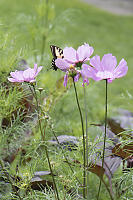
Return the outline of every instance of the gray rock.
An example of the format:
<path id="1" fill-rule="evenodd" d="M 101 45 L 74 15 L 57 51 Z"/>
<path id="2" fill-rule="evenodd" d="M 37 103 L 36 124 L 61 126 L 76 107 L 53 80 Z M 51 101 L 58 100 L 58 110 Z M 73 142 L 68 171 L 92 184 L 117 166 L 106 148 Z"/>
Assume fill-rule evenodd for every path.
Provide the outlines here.
<path id="1" fill-rule="evenodd" d="M 40 176 L 51 175 L 51 172 L 49 171 L 38 171 L 34 173 L 34 176 Z"/>
<path id="2" fill-rule="evenodd" d="M 64 149 L 68 149 L 69 151 L 76 150 L 78 146 L 79 141 L 78 140 L 75 136 L 63 135 L 61 135 L 57 137 L 58 141 L 58 143 L 55 138 L 52 140 L 47 141 L 50 143 L 50 144 L 59 146 L 59 143 L 63 148 Z"/>
<path id="3" fill-rule="evenodd" d="M 132 134 L 133 132 L 132 132 L 129 130 L 133 129 L 133 113 L 127 110 L 122 109 L 118 109 L 118 116 L 113 117 L 108 119 L 108 124 L 110 128 L 116 135 L 124 131 L 130 131 L 128 134 L 125 135 L 127 135 L 133 139 L 133 134 Z"/>

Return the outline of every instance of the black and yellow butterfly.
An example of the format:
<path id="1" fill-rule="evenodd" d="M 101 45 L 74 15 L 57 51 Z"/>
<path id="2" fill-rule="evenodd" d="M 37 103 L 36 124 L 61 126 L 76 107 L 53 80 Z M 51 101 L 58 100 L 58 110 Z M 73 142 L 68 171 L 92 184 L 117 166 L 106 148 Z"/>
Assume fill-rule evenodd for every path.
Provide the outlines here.
<path id="1" fill-rule="evenodd" d="M 52 45 L 50 46 L 53 57 L 51 65 L 51 68 L 56 71 L 58 68 L 55 64 L 55 60 L 58 58 L 64 58 L 63 54 L 63 50 L 60 48 L 56 46 Z"/>

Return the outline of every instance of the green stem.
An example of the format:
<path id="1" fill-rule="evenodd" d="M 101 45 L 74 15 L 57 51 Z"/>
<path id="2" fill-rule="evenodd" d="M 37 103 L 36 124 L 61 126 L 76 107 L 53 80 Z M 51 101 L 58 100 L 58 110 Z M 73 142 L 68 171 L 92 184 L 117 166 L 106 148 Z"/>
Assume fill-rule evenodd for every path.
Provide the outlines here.
<path id="1" fill-rule="evenodd" d="M 48 3 L 49 5 L 49 0 L 46 0 L 46 5 L 47 9 L 46 10 L 45 21 L 45 25 L 47 28 L 48 24 L 48 17 L 49 9 L 48 5 L 49 7 Z"/>
<path id="2" fill-rule="evenodd" d="M 106 78 L 105 82 L 106 80 L 105 91 L 105 127 L 104 142 L 103 149 L 102 164 L 102 169 L 104 164 L 105 151 L 106 139 L 107 125 L 107 87 L 108 83 Z M 100 182 L 98 191 L 97 200 L 99 199 L 100 192 L 101 186 L 101 180 L 100 178 Z"/>
<path id="3" fill-rule="evenodd" d="M 41 56 L 40 65 L 44 64 L 43 63 L 43 59 L 45 48 L 46 42 L 46 38 L 45 34 L 43 34 L 42 39 L 42 43 Z"/>
<path id="4" fill-rule="evenodd" d="M 70 168 L 70 169 L 74 175 L 74 171 L 69 162 L 66 156 L 60 143 L 59 142 L 59 141 L 54 131 L 52 130 L 54 136 L 57 142 L 61 149 L 65 159 Z M 80 183 L 78 184 L 81 184 L 79 179 L 76 177 L 75 176 L 76 180 Z"/>
<path id="5" fill-rule="evenodd" d="M 85 135 L 84 130 L 83 117 L 80 106 L 79 102 L 78 97 L 76 86 L 74 81 L 74 77 L 73 79 L 73 82 L 75 94 L 77 104 L 80 116 L 81 124 L 82 128 L 83 142 L 83 158 L 84 162 L 83 173 L 83 198 L 86 198 L 86 161 L 85 146 Z"/>
<path id="6" fill-rule="evenodd" d="M 108 187 L 105 181 L 102 179 L 103 182 L 110 196 L 111 200 L 114 200 L 109 188 Z"/>
<path id="7" fill-rule="evenodd" d="M 88 188 L 89 184 L 89 177 L 88 164 L 89 166 L 88 161 L 88 147 L 89 149 L 88 144 L 88 124 L 87 111 L 86 96 L 86 90 L 84 86 L 84 101 L 85 115 L 86 129 L 86 167 L 87 171 L 86 171 L 87 185 L 87 199 L 89 199 L 89 186 Z"/>
<path id="8" fill-rule="evenodd" d="M 23 200 L 19 194 L 16 188 L 12 182 L 12 181 L 5 168 L 4 165 L 3 161 L 0 159 L 0 165 L 2 169 L 5 176 L 11 185 L 12 187 L 12 189 L 16 195 L 16 197 L 17 195 L 19 199 L 22 200 Z"/>
<path id="9" fill-rule="evenodd" d="M 55 181 L 53 172 L 49 157 L 47 147 L 48 146 L 44 145 L 47 159 L 48 163 L 52 178 L 54 186 L 55 195 L 55 199 L 57 197 L 58 200 L 60 200 L 59 197 L 58 191 L 57 188 Z M 39 127 L 41 132 L 42 140 L 44 141 L 45 140 L 41 125 L 41 123 L 39 111 L 39 105 L 37 95 L 34 84 L 31 86 L 33 86 L 35 101 L 36 99 L 37 109 L 38 117 Z"/>
<path id="10" fill-rule="evenodd" d="M 46 36 L 48 35 L 43 33 L 42 38 L 42 43 L 41 56 L 40 64 L 42 65 L 43 61 L 44 51 L 45 51 L 46 41 L 47 37 Z M 45 19 L 45 23 L 46 24 L 42 23 L 42 27 L 43 25 L 46 29 L 47 32 L 48 24 L 48 16 L 49 10 L 48 3 L 49 5 L 49 0 L 46 0 L 46 12 Z M 43 18 L 42 20 L 44 20 Z"/>
<path id="11" fill-rule="evenodd" d="M 36 41 L 34 36 L 32 40 L 33 42 L 34 55 L 35 63 L 37 63 L 37 59 L 36 46 Z"/>
<path id="12" fill-rule="evenodd" d="M 38 117 L 38 121 L 41 134 L 42 140 L 43 142 L 45 139 L 42 129 L 40 116 L 39 109 L 39 105 L 37 96 L 35 88 L 34 83 L 32 84 L 33 90 L 32 89 L 30 85 L 29 86 L 30 90 L 32 93 L 36 101 L 37 111 Z"/>

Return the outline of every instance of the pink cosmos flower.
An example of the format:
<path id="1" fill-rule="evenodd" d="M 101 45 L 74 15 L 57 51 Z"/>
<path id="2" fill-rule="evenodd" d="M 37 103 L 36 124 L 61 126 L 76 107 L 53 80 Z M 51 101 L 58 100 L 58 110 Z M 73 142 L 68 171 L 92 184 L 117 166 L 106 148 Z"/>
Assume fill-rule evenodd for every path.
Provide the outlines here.
<path id="1" fill-rule="evenodd" d="M 84 64 L 83 63 L 82 68 L 81 70 L 77 70 L 72 64 L 70 64 L 64 60 L 60 58 L 58 59 L 56 59 L 55 63 L 58 68 L 67 73 L 65 74 L 64 79 L 64 84 L 65 88 L 67 86 L 68 76 L 73 76 L 74 78 L 74 82 L 77 82 L 79 79 L 81 75 L 83 79 L 83 84 L 82 84 L 84 87 L 84 83 L 87 83 L 88 86 L 89 82 L 88 78 L 92 78 L 92 74 L 91 69 L 93 67 L 88 66 L 90 65 Z"/>
<path id="2" fill-rule="evenodd" d="M 92 67 L 88 66 L 90 65 L 84 64 L 83 63 L 82 68 L 81 72 L 80 72 L 83 79 L 83 83 L 82 86 L 84 87 L 85 82 L 86 83 L 88 87 L 89 83 L 89 79 L 87 78 L 92 78 L 93 76 L 92 71 Z"/>
<path id="3" fill-rule="evenodd" d="M 108 83 L 111 83 L 114 79 L 123 77 L 124 76 L 125 76 L 128 70 L 127 62 L 123 59 L 122 59 L 117 67 L 116 68 L 117 62 L 116 57 L 111 54 L 105 54 L 100 62 L 100 56 L 97 55 L 90 59 L 90 65 L 94 67 L 91 68 L 92 77 L 95 81 L 104 80 L 102 79 L 107 79 Z"/>
<path id="4" fill-rule="evenodd" d="M 72 47 L 68 47 L 64 48 L 63 52 L 64 58 L 67 62 L 74 65 L 78 63 L 83 63 L 89 60 L 91 55 L 92 55 L 94 50 L 93 47 L 89 46 L 90 45 L 86 43 L 83 45 L 78 47 L 77 51 L 73 48 Z"/>
<path id="5" fill-rule="evenodd" d="M 67 85 L 68 77 L 69 75 L 74 77 L 74 81 L 77 82 L 81 75 L 83 78 L 83 87 L 85 82 L 86 82 L 88 86 L 89 81 L 88 80 L 88 75 L 89 74 L 85 75 L 85 69 L 84 67 L 82 68 L 82 65 L 84 63 L 89 60 L 90 60 L 90 56 L 91 56 L 94 50 L 93 51 L 93 47 L 90 47 L 89 44 L 84 43 L 86 44 L 83 45 L 78 47 L 77 51 L 73 48 L 72 47 L 68 47 L 64 48 L 63 53 L 64 58 L 63 59 L 59 58 L 56 59 L 55 63 L 58 68 L 65 72 L 66 72 L 64 79 L 64 84 L 65 88 Z M 83 70 L 78 70 L 77 68 L 81 69 Z"/>
<path id="6" fill-rule="evenodd" d="M 64 85 L 66 88 L 67 84 L 69 73 L 73 74 L 74 72 L 76 77 L 77 75 L 77 74 L 76 70 L 73 65 L 70 64 L 63 59 L 59 58 L 57 59 L 56 59 L 55 63 L 57 67 L 63 71 L 63 72 L 67 72 L 66 73 L 64 77 Z M 75 82 L 75 78 L 74 76 L 74 80 Z"/>
<path id="7" fill-rule="evenodd" d="M 35 78 L 41 70 L 42 68 L 42 66 L 41 66 L 37 68 L 37 64 L 34 64 L 34 69 L 30 68 L 27 69 L 23 71 L 18 71 L 16 70 L 15 72 L 11 72 L 10 74 L 12 78 L 8 78 L 9 81 L 12 82 L 35 82 Z"/>

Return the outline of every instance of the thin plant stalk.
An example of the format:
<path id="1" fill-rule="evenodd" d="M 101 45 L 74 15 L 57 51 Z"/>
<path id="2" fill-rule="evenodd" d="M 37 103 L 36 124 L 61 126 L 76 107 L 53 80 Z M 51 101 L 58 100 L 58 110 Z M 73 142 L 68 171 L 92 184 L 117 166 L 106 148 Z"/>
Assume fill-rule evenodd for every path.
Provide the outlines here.
<path id="1" fill-rule="evenodd" d="M 13 191 L 16 195 L 16 197 L 17 195 L 20 200 L 23 200 L 23 197 L 22 199 L 18 192 L 15 186 L 12 182 L 11 177 L 10 179 L 10 174 L 9 176 L 5 168 L 3 161 L 0 159 L 0 165 L 2 169 L 5 176 L 11 185 Z"/>
<path id="2" fill-rule="evenodd" d="M 41 55 L 40 64 L 44 63 L 43 62 L 43 58 L 46 44 L 46 40 L 47 38 L 45 33 L 43 33 L 42 38 L 42 44 Z M 42 26 L 45 26 L 46 30 L 48 27 L 48 12 L 49 12 L 48 8 L 49 0 L 46 0 L 45 4 L 46 2 L 46 9 L 45 20 L 45 24 L 43 24 L 43 23 L 42 21 Z M 44 20 L 43 18 L 42 20 Z"/>
<path id="3" fill-rule="evenodd" d="M 49 0 L 46 0 L 46 5 L 47 9 L 46 10 L 45 21 L 45 25 L 47 28 L 48 24 L 48 16 L 49 10 L 48 3 L 49 5 Z"/>
<path id="4" fill-rule="evenodd" d="M 34 97 L 36 101 L 37 111 L 38 117 L 38 121 L 41 134 L 42 140 L 43 142 L 45 139 L 45 137 L 42 130 L 41 122 L 39 110 L 39 105 L 36 92 L 35 88 L 34 83 L 32 84 L 33 90 L 32 89 L 30 83 L 29 86 L 30 90 Z"/>
<path id="5" fill-rule="evenodd" d="M 55 197 L 57 200 L 61 200 L 59 198 L 59 196 L 57 188 L 55 181 L 53 172 L 49 157 L 47 147 L 48 146 L 44 145 L 47 159 L 48 163 L 52 178 L 54 186 Z M 42 140 L 44 141 L 45 140 L 41 125 L 40 115 L 39 110 L 39 105 L 37 95 L 34 84 L 31 86 L 33 86 L 35 101 L 36 99 L 37 109 L 38 117 L 39 127 L 41 132 Z"/>
<path id="6" fill-rule="evenodd" d="M 107 95 L 107 89 L 108 83 L 106 78 L 105 82 L 106 80 L 105 85 L 105 127 L 104 142 L 103 148 L 102 163 L 102 169 L 104 165 L 105 150 L 106 140 L 107 126 L 107 99 L 108 101 L 107 97 L 108 93 Z M 97 200 L 99 199 L 100 192 L 102 180 L 100 178 L 100 182 L 98 191 Z"/>
<path id="7" fill-rule="evenodd" d="M 42 66 L 44 53 L 45 49 L 46 41 L 46 36 L 43 32 L 42 40 L 42 44 L 41 55 L 41 57 L 40 63 Z"/>
<path id="8" fill-rule="evenodd" d="M 37 59 L 36 46 L 36 41 L 34 36 L 32 39 L 33 43 L 34 55 L 35 63 L 37 63 Z"/>
<path id="9" fill-rule="evenodd" d="M 73 77 L 73 82 L 75 94 L 77 104 L 80 116 L 81 124 L 82 128 L 83 142 L 83 158 L 84 162 L 83 171 L 83 198 L 86 198 L 86 161 L 85 146 L 85 137 L 84 128 L 83 117 L 80 106 L 76 87 L 74 80 L 74 79 Z"/>
<path id="10" fill-rule="evenodd" d="M 89 177 L 88 164 L 89 166 L 88 161 L 88 147 L 89 149 L 88 144 L 88 122 L 87 111 L 86 96 L 86 90 L 84 86 L 84 102 L 85 116 L 86 130 L 86 167 L 87 171 L 86 172 L 87 186 L 87 199 L 89 199 L 89 186 L 88 188 L 89 184 Z"/>
<path id="11" fill-rule="evenodd" d="M 110 196 L 111 200 L 114 200 L 110 190 L 108 187 L 108 186 L 104 180 L 103 178 L 102 181 L 104 184 Z"/>
<path id="12" fill-rule="evenodd" d="M 72 168 L 70 163 L 69 162 L 67 158 L 61 145 L 59 142 L 59 141 L 54 131 L 52 130 L 54 136 L 57 142 L 61 149 L 65 159 L 70 168 L 70 169 L 74 175 L 74 171 L 73 168 Z M 80 180 L 76 177 L 75 176 L 76 180 L 80 183 L 78 184 L 81 184 Z"/>

